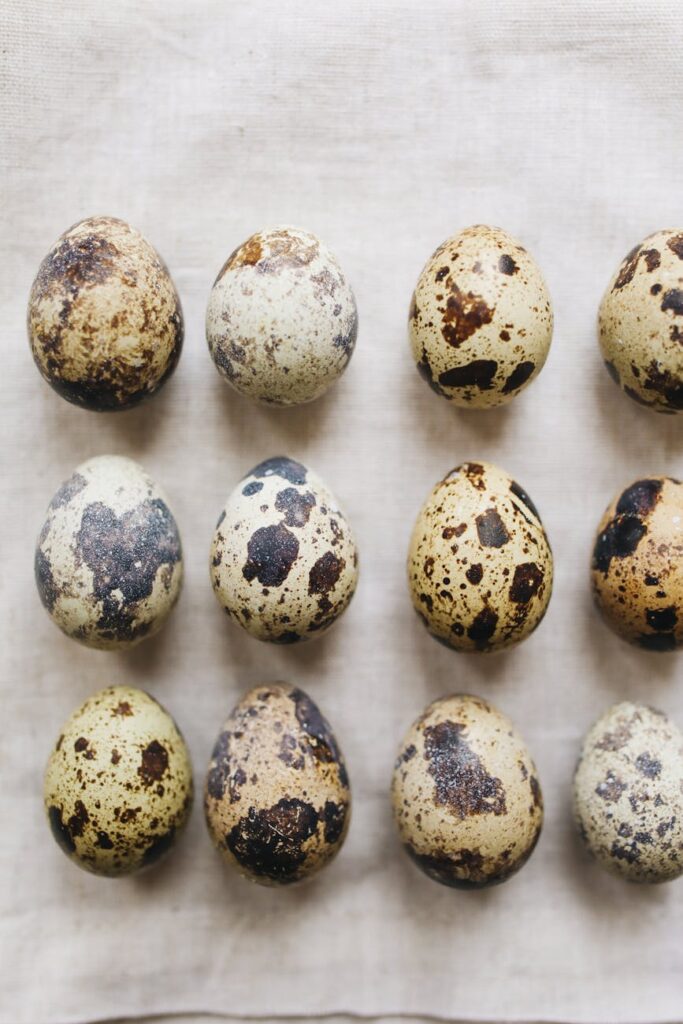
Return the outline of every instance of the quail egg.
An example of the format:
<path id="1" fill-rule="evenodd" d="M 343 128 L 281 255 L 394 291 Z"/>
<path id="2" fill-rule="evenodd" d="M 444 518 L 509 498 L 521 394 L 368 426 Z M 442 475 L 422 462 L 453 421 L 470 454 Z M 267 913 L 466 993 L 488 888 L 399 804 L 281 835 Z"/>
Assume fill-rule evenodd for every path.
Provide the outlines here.
<path id="1" fill-rule="evenodd" d="M 33 357 L 42 375 L 58 394 L 74 404 L 97 412 L 129 408 L 157 391 L 172 374 L 180 356 L 183 339 L 183 317 L 179 298 L 164 261 L 140 233 L 122 220 L 111 217 L 93 217 L 75 224 L 61 236 L 41 264 L 31 290 L 28 311 L 28 331 Z"/>
<path id="2" fill-rule="evenodd" d="M 614 705 L 597 720 L 586 735 L 574 778 L 574 810 L 577 827 L 588 848 L 600 864 L 610 872 L 636 882 L 665 882 L 683 875 L 683 734 L 662 712 L 642 704 L 625 701 Z"/>
<path id="3" fill-rule="evenodd" d="M 183 570 L 180 535 L 164 494 L 138 463 L 120 456 L 99 456 L 82 463 L 59 489 L 49 505 L 35 551 L 35 577 L 40 597 L 55 624 L 68 636 L 88 646 L 104 650 L 127 647 L 159 631 L 179 596 Z"/>
<path id="4" fill-rule="evenodd" d="M 143 691 L 123 686 L 103 689 L 87 700 L 65 723 L 50 757 L 45 774 L 44 801 L 49 823 L 56 842 L 75 864 L 95 874 L 111 877 L 128 874 L 154 863 L 171 848 L 188 820 L 192 802 L 192 770 L 185 742 L 170 714 L 153 698 Z"/>
<path id="5" fill-rule="evenodd" d="M 251 399 L 274 405 L 295 405 L 318 399 L 343 372 L 352 356 L 357 336 L 358 318 L 354 295 L 334 256 L 315 235 L 297 228 L 284 226 L 256 233 L 232 253 L 218 275 L 209 298 L 206 319 L 206 334 L 210 352 L 217 369 L 232 386 Z"/>
<path id="6" fill-rule="evenodd" d="M 445 885 L 461 888 L 479 888 L 504 882 L 527 862 L 538 840 L 543 822 L 543 801 L 535 767 L 524 742 L 507 717 L 480 697 L 456 694 L 433 702 L 411 727 L 404 740 L 395 765 L 392 784 L 393 812 L 402 842 L 409 856 L 430 878 Z"/>
<path id="7" fill-rule="evenodd" d="M 412 351 L 419 373 L 436 393 L 463 407 L 486 408 L 500 405 L 512 399 L 539 374 L 547 358 L 552 337 L 553 319 L 549 294 L 540 270 L 525 248 L 501 229 L 484 225 L 475 225 L 446 240 L 432 255 L 420 275 L 412 299 L 409 316 L 409 335 Z"/>
<path id="8" fill-rule="evenodd" d="M 211 550 L 210 575 L 216 597 L 228 615 L 254 637 L 283 645 L 314 638 L 328 629 L 348 605 L 355 590 L 358 573 L 357 551 L 351 530 L 333 495 L 316 475 L 295 460 L 282 456 L 268 459 L 252 469 L 230 495 L 218 521 Z"/>
<path id="9" fill-rule="evenodd" d="M 610 281 L 599 310 L 599 341 L 605 364 L 612 378 L 631 399 L 657 412 L 678 413 L 683 412 L 683 230 L 664 230 L 651 235 L 629 252 Z"/>
<path id="10" fill-rule="evenodd" d="M 553 576 L 552 553 L 537 510 L 527 493 L 507 473 L 488 463 L 468 462 L 457 467 L 436 485 L 420 512 L 411 537 L 408 559 L 408 579 L 413 605 L 432 636 L 458 651 L 491 651 L 508 647 L 526 638 L 541 622 L 550 600 Z"/>
<path id="11" fill-rule="evenodd" d="M 683 644 L 683 483 L 671 478 L 655 477 L 638 480 L 625 489 L 609 506 L 600 522 L 593 552 L 591 574 L 593 591 L 597 605 L 607 623 L 619 636 L 648 650 L 669 651 Z"/>
<path id="12" fill-rule="evenodd" d="M 208 830 L 226 862 L 250 880 L 265 885 L 288 884 L 310 877 L 331 861 L 342 846 L 349 825 L 351 796 L 344 760 L 330 727 L 314 702 L 302 690 L 283 684 L 270 684 L 252 689 L 237 704 L 220 732 L 214 748 L 206 782 L 205 807 Z"/>

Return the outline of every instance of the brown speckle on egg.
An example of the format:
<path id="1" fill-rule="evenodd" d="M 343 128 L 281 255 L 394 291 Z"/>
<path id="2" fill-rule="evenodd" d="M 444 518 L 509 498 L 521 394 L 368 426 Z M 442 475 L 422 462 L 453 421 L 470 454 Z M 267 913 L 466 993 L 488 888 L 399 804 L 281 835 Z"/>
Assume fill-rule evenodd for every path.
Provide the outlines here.
<path id="1" fill-rule="evenodd" d="M 215 744 L 206 782 L 205 809 L 208 829 L 223 858 L 250 880 L 265 885 L 291 884 L 315 874 L 339 852 L 347 831 L 350 817 L 350 791 L 344 760 L 330 727 L 311 698 L 300 689 L 282 684 L 259 686 L 247 693 L 232 711 Z"/>
<path id="2" fill-rule="evenodd" d="M 33 356 L 42 375 L 60 395 L 75 404 L 96 412 L 129 408 L 157 391 L 169 377 L 177 365 L 183 342 L 183 319 L 180 301 L 165 263 L 141 234 L 125 222 L 113 217 L 95 217 L 79 222 L 64 233 L 42 263 L 32 287 L 28 307 L 28 332 Z"/>
<path id="3" fill-rule="evenodd" d="M 411 727 L 398 753 L 392 781 L 392 799 L 394 816 L 404 847 L 413 861 L 433 880 L 457 888 L 479 888 L 504 882 L 527 862 L 538 840 L 543 820 L 542 796 L 535 769 L 525 744 L 508 719 L 480 697 L 458 695 L 435 701 Z"/>

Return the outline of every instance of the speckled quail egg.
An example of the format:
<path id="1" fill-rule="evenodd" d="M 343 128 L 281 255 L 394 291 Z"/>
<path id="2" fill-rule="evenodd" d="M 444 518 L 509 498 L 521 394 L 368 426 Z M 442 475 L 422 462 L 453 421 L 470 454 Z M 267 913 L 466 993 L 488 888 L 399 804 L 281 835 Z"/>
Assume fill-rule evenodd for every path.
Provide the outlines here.
<path id="1" fill-rule="evenodd" d="M 501 405 L 514 397 L 537 376 L 546 361 L 552 337 L 553 319 L 549 294 L 540 270 L 525 248 L 501 229 L 484 225 L 475 225 L 446 240 L 432 255 L 421 273 L 412 299 L 409 316 L 409 335 L 413 356 L 421 375 L 436 393 L 463 407 L 486 408 Z"/>
<path id="2" fill-rule="evenodd" d="M 347 607 L 356 588 L 359 558 L 348 522 L 332 494 L 315 474 L 295 460 L 282 456 L 268 459 L 252 469 L 230 495 L 218 521 L 211 550 L 210 575 L 216 597 L 228 615 L 254 637 L 283 645 L 313 639 L 327 630 Z"/>
<path id="3" fill-rule="evenodd" d="M 187 822 L 192 804 L 192 770 L 186 745 L 172 717 L 156 700 L 143 691 L 123 686 L 105 688 L 88 699 L 65 723 L 48 762 L 44 785 L 44 800 L 51 830 L 59 846 L 77 865 L 93 873 L 112 877 L 131 873 L 154 863 L 171 848 Z"/>
<path id="4" fill-rule="evenodd" d="M 431 879 L 457 888 L 479 888 L 504 882 L 527 862 L 539 838 L 543 819 L 543 801 L 535 767 L 524 741 L 504 714 L 482 699 L 469 695 L 457 695 L 434 701 L 411 727 L 403 742 L 395 766 L 392 784 L 393 812 L 400 836 L 408 855 Z"/>
<path id="5" fill-rule="evenodd" d="M 489 463 L 467 462 L 456 468 L 437 484 L 419 513 L 411 538 L 408 559 L 408 579 L 413 605 L 432 636 L 459 651 L 492 651 L 508 647 L 526 638 L 536 628 L 545 614 L 551 595 L 553 575 L 552 553 L 536 507 L 522 488 L 503 471 Z"/>
<path id="6" fill-rule="evenodd" d="M 662 712 L 640 703 L 623 702 L 614 705 L 597 720 L 586 735 L 574 778 L 574 810 L 577 827 L 588 848 L 602 866 L 612 873 L 637 882 L 665 882 L 683 875 L 683 734 Z"/>
<path id="7" fill-rule="evenodd" d="M 93 217 L 75 224 L 62 235 L 41 264 L 31 290 L 28 309 L 28 333 L 34 359 L 43 377 L 62 397 L 75 404 L 94 411 L 108 411 L 129 408 L 157 391 L 174 371 L 181 352 L 183 337 L 183 317 L 179 298 L 164 261 L 140 233 L 122 220 L 111 217 Z"/>
<path id="8" fill-rule="evenodd" d="M 591 575 L 593 591 L 597 605 L 607 623 L 619 636 L 648 650 L 669 651 L 683 644 L 683 483 L 671 478 L 656 477 L 638 480 L 625 489 L 608 507 L 599 525 L 592 558 Z"/>
<path id="9" fill-rule="evenodd" d="M 612 278 L 601 303 L 599 314 L 599 341 L 605 364 L 614 381 L 635 401 L 657 412 L 678 413 L 683 412 L 683 230 L 663 230 L 651 235 L 629 252 Z"/>
<path id="10" fill-rule="evenodd" d="M 350 788 L 344 760 L 329 725 L 311 698 L 301 690 L 284 684 L 270 684 L 253 688 L 238 703 L 222 728 L 214 748 L 206 782 L 205 809 L 209 832 L 225 860 L 250 880 L 265 885 L 289 884 L 311 876 L 325 866 L 338 852 L 344 842 L 350 819 Z"/>
<path id="11" fill-rule="evenodd" d="M 99 456 L 82 463 L 59 489 L 49 505 L 35 551 L 35 577 L 40 597 L 55 624 L 68 636 L 88 646 L 104 650 L 128 647 L 159 631 L 179 596 L 183 570 L 180 535 L 164 494 L 138 463 L 120 456 Z"/>
<path id="12" fill-rule="evenodd" d="M 249 398 L 273 405 L 296 405 L 316 399 L 344 372 L 353 352 L 359 327 L 354 295 L 334 256 L 314 234 L 292 227 L 282 226 L 254 234 L 230 255 L 217 277 L 209 298 L 206 319 L 206 332 L 210 353 L 219 371 L 232 386 Z"/>

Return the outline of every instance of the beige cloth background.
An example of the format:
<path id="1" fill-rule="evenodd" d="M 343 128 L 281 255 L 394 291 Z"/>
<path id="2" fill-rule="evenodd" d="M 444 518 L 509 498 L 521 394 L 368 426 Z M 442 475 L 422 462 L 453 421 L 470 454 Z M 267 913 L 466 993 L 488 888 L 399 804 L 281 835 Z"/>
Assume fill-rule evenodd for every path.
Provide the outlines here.
<path id="1" fill-rule="evenodd" d="M 683 13 L 677 0 L 657 2 L 361 2 L 115 2 L 2 0 L 2 77 L 2 445 L 0 823 L 0 1021 L 50 1024 L 120 1017 L 207 1013 L 240 1016 L 408 1015 L 485 1020 L 667 1022 L 683 1020 L 683 882 L 659 888 L 633 888 L 601 873 L 580 850 L 569 819 L 569 782 L 582 731 L 606 705 L 622 697 L 646 699 L 683 721 L 680 659 L 632 650 L 609 634 L 592 612 L 586 577 L 593 527 L 612 493 L 638 475 L 683 472 L 681 421 L 652 415 L 621 397 L 599 363 L 593 323 L 601 292 L 619 258 L 648 231 L 683 224 L 681 140 Z M 277 893 L 250 886 L 225 871 L 207 840 L 199 804 L 180 849 L 151 875 L 112 883 L 77 872 L 57 850 L 43 820 L 40 789 L 44 760 L 65 716 L 98 686 L 123 681 L 149 688 L 177 717 L 192 749 L 199 785 L 220 722 L 244 687 L 278 676 L 308 688 L 332 721 L 348 758 L 355 797 L 354 822 L 343 855 L 310 887 Z M 63 228 L 92 213 L 114 213 L 139 226 L 166 257 L 182 296 L 187 320 L 186 348 L 176 377 L 150 405 L 125 414 L 97 416 L 68 406 L 43 384 L 30 359 L 23 326 L 27 293 L 39 261 Z M 486 893 L 457 893 L 433 885 L 410 865 L 395 842 L 386 792 L 397 742 L 423 704 L 451 690 L 475 690 L 513 716 L 536 756 L 547 802 L 546 828 L 534 859 L 511 883 Z M 187 578 L 179 608 L 163 635 L 126 654 L 97 654 L 62 638 L 41 609 L 32 579 L 33 546 L 47 503 L 60 482 L 83 458 L 115 451 L 140 459 L 169 492 L 185 542 Z M 410 610 L 403 565 L 412 520 L 433 482 L 466 457 L 494 460 L 510 470 L 539 504 L 556 554 L 556 589 L 545 623 L 522 649 L 492 658 L 457 656 L 430 640 Z M 342 382 L 313 407 L 290 411 L 256 409 L 223 385 L 208 358 L 202 331 L 208 289 L 225 256 L 252 231 L 277 222 L 296 222 L 319 233 L 336 251 L 356 290 L 362 320 L 357 352 Z M 256 461 L 280 451 L 312 464 L 344 502 L 360 541 L 363 579 L 347 616 L 324 641 L 294 650 L 263 646 L 229 626 L 207 582 L 208 548 L 217 512 L 236 480 Z M 413 369 L 405 336 L 409 294 L 425 258 L 447 234 L 473 221 L 500 224 L 524 240 L 543 267 L 556 305 L 556 334 L 548 364 L 537 382 L 507 409 L 480 415 L 457 411 L 431 394 Z"/>

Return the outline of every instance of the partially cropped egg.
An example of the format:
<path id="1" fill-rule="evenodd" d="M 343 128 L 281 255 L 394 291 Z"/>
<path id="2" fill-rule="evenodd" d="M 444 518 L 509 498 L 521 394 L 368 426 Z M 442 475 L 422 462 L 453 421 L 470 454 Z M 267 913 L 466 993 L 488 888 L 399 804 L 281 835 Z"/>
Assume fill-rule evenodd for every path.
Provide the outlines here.
<path id="1" fill-rule="evenodd" d="M 289 884 L 312 876 L 332 860 L 344 842 L 350 819 L 350 788 L 344 760 L 330 727 L 314 702 L 302 690 L 283 684 L 271 684 L 251 689 L 231 712 L 216 741 L 206 781 L 205 808 L 208 830 L 226 862 L 252 881 L 265 885 Z"/>
<path id="2" fill-rule="evenodd" d="M 605 364 L 612 378 L 630 398 L 656 412 L 679 413 L 683 411 L 683 230 L 662 230 L 649 236 L 628 253 L 611 279 L 601 303 L 599 314 L 599 341 Z"/>
<path id="3" fill-rule="evenodd" d="M 671 651 L 683 645 L 683 484 L 674 478 L 653 477 L 635 481 L 613 500 L 600 521 L 593 551 L 591 578 L 596 604 L 609 627 L 625 640 L 651 651 Z"/>
<path id="4" fill-rule="evenodd" d="M 128 647 L 160 630 L 179 596 L 183 570 L 181 542 L 177 526 L 164 493 L 138 463 L 120 456 L 99 456 L 82 463 L 59 489 L 50 503 L 35 551 L 35 576 L 40 598 L 55 624 L 68 636 L 88 646 L 105 650 Z"/>
<path id="5" fill-rule="evenodd" d="M 45 774 L 44 801 L 51 830 L 60 848 L 79 866 L 95 874 L 113 877 L 128 874 L 157 862 L 174 844 L 189 818 L 193 793 L 191 764 L 183 737 L 168 712 L 146 692 L 120 685 L 105 689 L 91 696 L 65 723 L 50 757 Z"/>
<path id="6" fill-rule="evenodd" d="M 254 467 L 231 493 L 217 523 L 211 551 L 210 573 L 215 595 L 229 616 L 255 638 L 283 644 L 313 639 L 327 630 L 348 606 L 358 581 L 358 554 L 350 527 L 334 496 L 313 472 L 294 460 L 283 456 L 269 459 Z"/>
<path id="7" fill-rule="evenodd" d="M 543 802 L 536 769 L 524 741 L 507 717 L 487 702 L 472 695 L 453 695 L 433 702 L 409 730 L 401 746 L 392 781 L 393 814 L 404 846 L 411 859 L 433 880 L 457 888 L 479 888 L 504 882 L 526 863 L 539 839 L 543 818 Z"/>
<path id="8" fill-rule="evenodd" d="M 614 705 L 595 722 L 585 737 L 574 779 L 574 813 L 578 829 L 588 848 L 602 867 L 631 881 L 657 883 L 671 880 L 683 875 L 683 733 L 661 712 L 645 705 L 626 701 Z"/>
<path id="9" fill-rule="evenodd" d="M 539 268 L 523 246 L 501 229 L 484 225 L 475 225 L 446 240 L 431 256 L 420 275 L 412 299 L 409 317 L 409 335 L 413 356 L 420 374 L 436 393 L 463 407 L 486 408 L 500 405 L 512 399 L 539 374 L 546 360 L 552 339 L 553 317 L 548 290 Z"/>
<path id="10" fill-rule="evenodd" d="M 553 556 L 538 511 L 526 492 L 506 472 L 488 463 L 468 462 L 456 468 L 435 486 L 419 514 L 413 530 L 408 557 L 408 580 L 413 606 L 433 637 L 458 651 L 493 651 L 511 646 L 528 637 L 544 617 L 551 595 L 553 576 Z"/>
<path id="11" fill-rule="evenodd" d="M 183 344 L 183 317 L 179 298 L 164 261 L 144 237 L 124 221 L 111 217 L 91 217 L 72 226 L 60 237 L 43 261 L 31 289 L 28 311 L 28 333 L 34 359 L 42 375 L 58 394 L 77 405 L 97 412 L 130 408 L 157 391 L 175 370 Z"/>
<path id="12" fill-rule="evenodd" d="M 354 350 L 358 328 L 358 316 L 353 293 L 335 257 L 315 235 L 294 227 L 281 226 L 254 234 L 230 255 L 217 277 L 210 294 L 206 317 L 206 334 L 210 352 L 218 371 L 231 385 L 247 397 L 272 405 L 292 405 L 310 402 L 324 393 L 344 371 Z"/>

